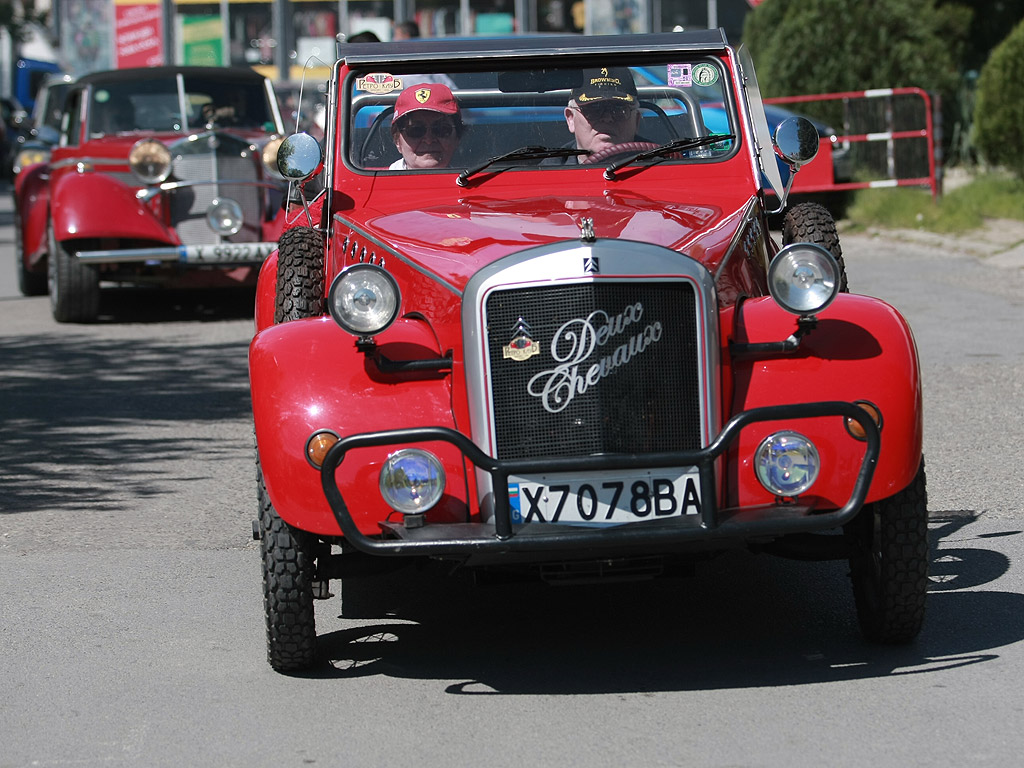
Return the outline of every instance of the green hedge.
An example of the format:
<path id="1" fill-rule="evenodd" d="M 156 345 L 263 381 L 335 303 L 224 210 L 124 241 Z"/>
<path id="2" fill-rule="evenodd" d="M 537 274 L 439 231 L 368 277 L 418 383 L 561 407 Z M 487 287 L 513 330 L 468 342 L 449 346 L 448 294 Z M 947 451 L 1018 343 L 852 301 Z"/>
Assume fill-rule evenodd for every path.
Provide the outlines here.
<path id="1" fill-rule="evenodd" d="M 1024 22 L 1020 22 L 1013 30 L 992 52 L 980 73 L 974 112 L 974 144 L 987 163 L 996 166 L 1004 166 L 1020 178 L 1024 179 L 1024 100 L 1021 96 L 1021 86 L 1024 81 Z"/>

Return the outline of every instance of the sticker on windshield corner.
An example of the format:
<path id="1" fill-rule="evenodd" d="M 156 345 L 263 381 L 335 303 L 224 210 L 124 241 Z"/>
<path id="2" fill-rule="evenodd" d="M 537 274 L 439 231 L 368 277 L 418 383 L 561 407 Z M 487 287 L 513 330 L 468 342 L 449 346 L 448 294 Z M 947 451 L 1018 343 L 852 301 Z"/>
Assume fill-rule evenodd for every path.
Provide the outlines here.
<path id="1" fill-rule="evenodd" d="M 719 72 L 712 64 L 702 63 L 694 66 L 692 70 L 692 79 L 695 84 L 703 86 L 709 86 L 715 84 L 719 78 Z"/>
<path id="2" fill-rule="evenodd" d="M 386 73 L 371 73 L 364 77 L 357 79 L 357 89 L 365 91 L 372 94 L 387 94 L 402 88 L 402 80 Z"/>
<path id="3" fill-rule="evenodd" d="M 692 84 L 692 64 L 688 63 L 681 63 L 679 64 L 669 64 L 667 68 L 667 85 L 674 87 L 690 87 Z"/>

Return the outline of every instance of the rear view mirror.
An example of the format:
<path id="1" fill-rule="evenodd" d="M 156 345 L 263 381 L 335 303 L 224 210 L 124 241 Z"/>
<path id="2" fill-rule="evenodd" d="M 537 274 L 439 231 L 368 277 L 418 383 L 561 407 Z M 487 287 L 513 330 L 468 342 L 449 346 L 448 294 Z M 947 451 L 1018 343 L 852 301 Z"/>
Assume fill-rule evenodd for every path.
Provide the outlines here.
<path id="1" fill-rule="evenodd" d="M 783 121 L 778 127 L 773 138 L 773 142 L 778 153 L 794 170 L 814 159 L 819 149 L 819 135 L 813 123 L 803 117 L 790 117 Z"/>
<path id="2" fill-rule="evenodd" d="M 313 175 L 323 162 L 323 153 L 318 141 L 308 134 L 304 133 L 298 133 L 289 136 L 282 142 L 278 151 L 277 160 L 278 170 L 284 178 L 295 181 L 301 181 Z"/>

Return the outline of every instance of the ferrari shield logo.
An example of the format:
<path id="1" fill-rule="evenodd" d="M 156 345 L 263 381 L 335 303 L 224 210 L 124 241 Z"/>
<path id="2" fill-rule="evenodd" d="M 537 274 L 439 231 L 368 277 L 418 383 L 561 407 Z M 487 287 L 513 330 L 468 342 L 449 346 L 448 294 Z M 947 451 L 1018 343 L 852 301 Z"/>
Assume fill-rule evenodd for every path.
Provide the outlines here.
<path id="1" fill-rule="evenodd" d="M 427 102 L 431 95 L 431 90 L 427 88 L 420 88 L 415 93 L 415 97 L 418 102 L 422 104 Z"/>

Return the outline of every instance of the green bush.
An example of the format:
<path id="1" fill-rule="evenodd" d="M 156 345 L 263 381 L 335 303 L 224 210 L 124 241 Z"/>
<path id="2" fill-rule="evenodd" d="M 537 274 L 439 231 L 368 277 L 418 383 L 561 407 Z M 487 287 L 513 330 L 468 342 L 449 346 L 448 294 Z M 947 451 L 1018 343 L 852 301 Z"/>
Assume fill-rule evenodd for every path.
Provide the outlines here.
<path id="1" fill-rule="evenodd" d="M 789 0 L 785 2 L 763 2 L 746 15 L 742 39 L 754 59 L 760 86 L 766 97 L 853 91 L 893 87 L 918 87 L 942 95 L 946 104 L 953 104 L 960 84 L 959 66 L 973 12 L 963 5 L 940 3 L 936 0 L 875 0 L 869 3 L 846 0 Z M 815 114 L 837 124 L 841 115 Z"/>
<path id="2" fill-rule="evenodd" d="M 992 52 L 980 73 L 974 115 L 974 144 L 985 160 L 991 165 L 1004 166 L 1018 177 L 1024 179 L 1024 100 L 1020 96 L 1020 86 L 1024 79 L 1024 22 L 1021 22 Z"/>

